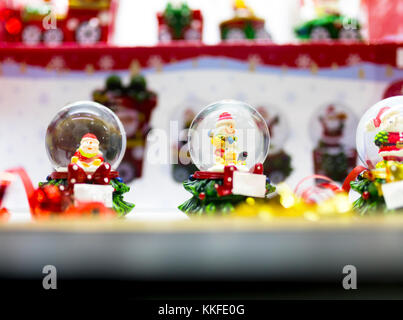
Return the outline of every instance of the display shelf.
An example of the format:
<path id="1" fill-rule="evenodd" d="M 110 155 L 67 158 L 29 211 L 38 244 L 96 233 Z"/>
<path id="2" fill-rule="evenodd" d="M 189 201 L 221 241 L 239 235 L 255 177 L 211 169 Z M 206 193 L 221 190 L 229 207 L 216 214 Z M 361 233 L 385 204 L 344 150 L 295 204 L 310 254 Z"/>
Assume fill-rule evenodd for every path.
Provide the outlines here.
<path id="1" fill-rule="evenodd" d="M 379 43 L 375 44 L 359 43 L 320 43 L 290 44 L 280 45 L 256 42 L 240 43 L 225 43 L 214 45 L 206 45 L 198 43 L 191 43 L 178 41 L 174 43 L 147 47 L 123 47 L 103 45 L 97 45 L 89 47 L 85 47 L 74 45 L 66 45 L 55 47 L 29 47 L 18 45 L 0 45 L 0 63 L 12 62 L 21 63 L 28 66 L 37 66 L 50 68 L 57 67 L 66 71 L 71 70 L 84 70 L 91 65 L 92 71 L 121 70 L 129 69 L 135 63 L 140 67 L 157 67 L 161 65 L 171 64 L 200 57 L 223 57 L 243 61 L 253 62 L 257 65 L 278 66 L 292 68 L 306 68 L 314 66 L 318 68 L 334 68 L 356 64 L 360 62 L 388 65 L 392 67 L 399 67 L 399 56 L 398 49 L 403 47 L 403 43 Z M 54 63 L 57 57 L 59 64 Z"/>
<path id="2" fill-rule="evenodd" d="M 326 220 L 311 222 L 295 219 L 276 219 L 272 221 L 232 219 L 194 219 L 190 221 L 162 222 L 120 221 L 86 221 L 44 222 L 0 225 L 0 276 L 41 277 L 39 271 L 45 264 L 52 264 L 58 267 L 58 277 L 79 279 L 86 276 L 116 279 L 159 280 L 163 279 L 180 280 L 219 280 L 312 281 L 341 281 L 343 265 L 353 265 L 358 269 L 360 284 L 376 279 L 399 282 L 403 281 L 403 254 L 400 244 L 403 240 L 403 218 L 399 216 L 388 217 Z"/>

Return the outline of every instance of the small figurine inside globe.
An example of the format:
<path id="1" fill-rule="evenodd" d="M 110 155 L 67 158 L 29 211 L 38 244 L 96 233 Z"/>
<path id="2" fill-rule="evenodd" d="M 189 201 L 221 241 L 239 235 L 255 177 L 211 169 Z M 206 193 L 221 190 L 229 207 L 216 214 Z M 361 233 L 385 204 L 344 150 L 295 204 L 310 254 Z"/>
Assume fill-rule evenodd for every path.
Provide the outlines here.
<path id="1" fill-rule="evenodd" d="M 385 99 L 372 106 L 363 116 L 358 126 L 356 139 L 357 141 L 357 148 L 360 159 L 365 166 L 361 166 L 354 169 L 347 178 L 344 184 L 345 189 L 349 190 L 350 185 L 352 190 L 358 193 L 358 197 L 354 203 L 354 207 L 359 210 L 364 214 L 370 211 L 388 211 L 397 209 L 403 207 L 402 195 L 403 189 L 403 96 L 397 96 Z"/>
<path id="2" fill-rule="evenodd" d="M 270 180 L 263 174 L 263 163 L 268 153 L 270 142 L 269 130 L 263 117 L 251 106 L 243 102 L 232 100 L 223 100 L 210 104 L 196 115 L 189 129 L 189 150 L 193 162 L 199 170 L 192 174 L 184 184 L 185 189 L 192 194 L 192 198 L 179 206 L 180 210 L 189 214 L 198 214 L 222 212 L 223 213 L 232 211 L 235 205 L 250 197 L 259 197 L 264 198 L 275 191 L 275 187 L 270 184 Z"/>
<path id="3" fill-rule="evenodd" d="M 70 202 L 77 204 L 91 202 L 103 203 L 106 207 L 113 208 L 118 215 L 123 215 L 131 211 L 134 205 L 123 200 L 123 194 L 131 189 L 123 183 L 116 169 L 124 154 L 126 146 L 126 135 L 122 124 L 116 115 L 109 109 L 98 103 L 87 101 L 81 101 L 69 105 L 61 109 L 49 124 L 46 135 L 46 148 L 49 159 L 54 167 L 55 171 L 49 175 L 46 182 L 39 184 L 42 188 L 49 185 L 58 186 L 62 192 L 64 205 L 61 210 L 66 209 Z"/>

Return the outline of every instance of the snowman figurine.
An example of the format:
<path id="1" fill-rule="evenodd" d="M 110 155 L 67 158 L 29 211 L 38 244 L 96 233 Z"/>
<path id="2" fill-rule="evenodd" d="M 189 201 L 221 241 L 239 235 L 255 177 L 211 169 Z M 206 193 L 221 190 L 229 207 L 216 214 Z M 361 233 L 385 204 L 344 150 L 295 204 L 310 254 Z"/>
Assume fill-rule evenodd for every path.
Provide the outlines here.
<path id="1" fill-rule="evenodd" d="M 371 120 L 367 125 L 367 130 L 372 131 L 377 129 L 381 129 L 376 135 L 374 141 L 375 145 L 379 148 L 378 154 L 383 158 L 384 162 L 389 161 L 403 162 L 403 116 L 399 111 L 392 110 L 388 107 L 382 107 L 378 113 L 375 119 Z M 382 165 L 380 163 L 376 166 Z"/>
<path id="2" fill-rule="evenodd" d="M 79 148 L 77 150 L 71 160 L 71 164 L 72 163 L 76 164 L 86 171 L 95 171 L 104 161 L 102 153 L 99 149 L 99 142 L 97 138 L 94 134 L 87 133 L 81 139 Z"/>
<path id="3" fill-rule="evenodd" d="M 225 166 L 231 165 L 235 165 L 238 169 L 242 170 L 244 167 L 247 171 L 244 161 L 237 161 L 237 138 L 235 126 L 235 122 L 231 114 L 227 112 L 222 112 L 219 116 L 214 129 L 208 134 L 211 138 L 211 142 L 214 147 L 214 153 L 215 165 L 208 171 L 223 171 Z"/>

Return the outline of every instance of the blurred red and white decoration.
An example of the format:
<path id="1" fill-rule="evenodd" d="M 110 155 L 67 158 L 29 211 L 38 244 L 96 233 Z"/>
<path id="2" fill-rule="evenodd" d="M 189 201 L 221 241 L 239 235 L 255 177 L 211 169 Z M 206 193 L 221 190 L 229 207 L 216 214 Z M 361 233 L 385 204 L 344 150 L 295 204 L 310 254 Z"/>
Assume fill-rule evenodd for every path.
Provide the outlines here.
<path id="1" fill-rule="evenodd" d="M 399 0 L 362 0 L 362 4 L 366 11 L 368 22 L 368 36 L 370 41 L 403 41 L 403 1 Z"/>
<path id="2" fill-rule="evenodd" d="M 106 43 L 111 39 L 113 32 L 113 28 L 117 7 L 117 0 L 4 0 L 0 0 L 0 42 L 17 43 L 21 43 L 27 45 L 38 45 L 42 44 L 52 46 L 59 45 L 63 43 L 77 43 L 83 45 L 91 45 L 99 43 Z"/>

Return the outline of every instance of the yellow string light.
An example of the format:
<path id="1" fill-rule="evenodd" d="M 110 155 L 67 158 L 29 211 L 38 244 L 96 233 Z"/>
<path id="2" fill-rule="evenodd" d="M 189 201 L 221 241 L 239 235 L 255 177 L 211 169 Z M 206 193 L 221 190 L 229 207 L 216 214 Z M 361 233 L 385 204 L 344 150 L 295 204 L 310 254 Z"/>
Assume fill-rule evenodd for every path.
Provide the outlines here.
<path id="1" fill-rule="evenodd" d="M 330 217 L 348 217 L 353 215 L 352 206 L 347 193 L 341 192 L 337 192 L 331 197 L 317 203 L 309 203 L 298 197 L 293 193 L 289 186 L 281 182 L 277 187 L 278 194 L 275 198 L 262 200 L 257 200 L 253 198 L 247 198 L 244 203 L 238 206 L 232 216 L 251 218 L 258 218 L 264 220 L 270 220 L 276 218 L 302 218 L 311 221 L 317 221 L 323 218 Z"/>

